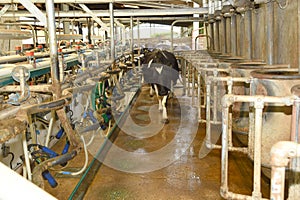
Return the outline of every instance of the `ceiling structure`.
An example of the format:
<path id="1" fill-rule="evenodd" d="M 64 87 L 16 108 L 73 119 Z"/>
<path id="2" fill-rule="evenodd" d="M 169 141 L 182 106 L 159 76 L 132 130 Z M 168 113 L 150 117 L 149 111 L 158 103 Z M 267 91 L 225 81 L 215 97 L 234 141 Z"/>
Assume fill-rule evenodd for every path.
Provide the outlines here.
<path id="1" fill-rule="evenodd" d="M 109 23 L 110 14 L 109 9 L 109 3 L 113 3 L 114 12 L 114 16 L 118 21 L 120 23 L 126 26 L 130 26 L 130 17 L 133 17 L 136 21 L 138 18 L 140 22 L 145 22 L 159 24 L 172 24 L 175 20 L 185 18 L 193 18 L 193 14 L 199 14 L 201 18 L 207 12 L 207 8 L 202 8 L 202 0 L 149 0 L 145 1 L 135 0 L 54 0 L 55 5 L 55 15 L 57 19 L 63 20 L 67 20 L 69 19 L 82 21 L 82 24 L 88 18 L 96 17 L 106 23 Z M 0 17 L 5 17 L 5 19 L 22 17 L 36 18 L 41 21 L 38 15 L 43 15 L 45 20 L 46 11 L 45 0 L 0 0 Z M 183 22 L 176 24 L 179 26 L 189 26 L 193 22 Z M 199 4 L 198 7 L 194 7 L 194 3 Z M 31 11 L 32 7 L 35 7 L 35 11 Z M 41 14 L 33 13 L 37 12 Z"/>

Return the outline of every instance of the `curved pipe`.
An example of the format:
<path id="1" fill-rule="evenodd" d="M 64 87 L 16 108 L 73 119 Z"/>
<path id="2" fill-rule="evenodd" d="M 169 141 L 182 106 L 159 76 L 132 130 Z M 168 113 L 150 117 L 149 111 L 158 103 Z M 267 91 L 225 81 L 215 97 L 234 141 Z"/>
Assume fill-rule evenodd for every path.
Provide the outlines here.
<path id="1" fill-rule="evenodd" d="M 33 42 L 34 48 L 36 48 L 36 44 L 37 38 L 35 37 L 37 37 L 33 26 L 30 24 L 15 23 L 0 23 L 0 25 L 26 25 L 30 27 L 32 31 L 33 38 Z"/>
<path id="2" fill-rule="evenodd" d="M 207 46 L 207 49 L 210 50 L 210 48 L 212 45 L 212 40 L 211 36 L 210 36 L 206 34 L 198 34 L 200 35 L 196 36 L 195 41 L 195 50 L 197 50 L 197 40 L 200 36 L 201 37 L 205 36 L 207 39 L 208 41 L 208 38 L 210 42 L 208 43 L 210 44 L 208 48 Z"/>
<path id="3" fill-rule="evenodd" d="M 179 22 L 202 22 L 204 21 L 203 18 L 194 18 L 192 19 L 185 19 L 175 20 L 171 25 L 171 52 L 175 51 L 174 50 L 174 46 L 173 44 L 174 40 L 173 35 L 174 29 L 174 25 Z"/>
<path id="4" fill-rule="evenodd" d="M 290 106 L 293 104 L 294 98 L 293 96 L 280 97 L 256 95 L 252 96 L 240 95 L 225 94 L 222 98 L 222 146 L 221 175 L 221 185 L 220 192 L 223 198 L 235 199 L 236 196 L 240 199 L 246 199 L 261 198 L 260 186 L 261 172 L 261 142 L 262 114 L 263 108 L 265 103 L 281 103 L 285 105 Z M 228 155 L 230 150 L 234 150 L 232 144 L 230 140 L 231 132 L 231 120 L 229 120 L 229 107 L 235 102 L 248 102 L 254 104 L 255 112 L 255 116 L 253 122 L 248 126 L 252 126 L 255 132 L 254 145 L 255 152 L 254 153 L 254 166 L 253 189 L 252 196 L 237 194 L 230 192 L 228 186 Z M 254 133 L 249 132 L 250 139 Z M 238 151 L 242 151 L 243 149 L 235 147 Z"/>
<path id="5" fill-rule="evenodd" d="M 271 178 L 271 184 L 270 199 L 283 200 L 284 198 L 285 168 L 288 164 L 292 158 L 300 157 L 300 144 L 294 143 L 296 142 L 286 141 L 281 141 L 273 145 L 273 146 L 270 153 L 271 155 L 271 163 L 272 167 Z"/>

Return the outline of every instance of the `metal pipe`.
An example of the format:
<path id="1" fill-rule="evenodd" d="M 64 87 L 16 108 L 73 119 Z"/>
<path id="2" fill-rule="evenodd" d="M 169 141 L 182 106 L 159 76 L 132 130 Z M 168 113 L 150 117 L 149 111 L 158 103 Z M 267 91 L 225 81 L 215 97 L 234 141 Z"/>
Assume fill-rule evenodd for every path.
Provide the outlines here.
<path id="1" fill-rule="evenodd" d="M 141 51 L 140 36 L 140 21 L 141 20 L 137 19 L 137 39 L 138 53 L 138 65 L 139 71 L 143 70 L 141 68 L 141 61 L 140 57 L 141 55 Z"/>
<path id="2" fill-rule="evenodd" d="M 232 90 L 233 82 L 241 82 L 248 83 L 251 81 L 247 78 L 243 77 L 229 77 L 231 76 L 223 77 L 217 77 L 217 73 L 219 70 L 222 71 L 229 71 L 225 69 L 217 69 L 209 68 L 206 70 L 214 70 L 214 76 L 209 76 L 207 79 L 207 83 L 209 86 L 207 84 L 206 89 L 207 91 L 206 95 L 210 94 L 210 86 L 212 82 L 214 86 L 213 100 L 214 98 L 213 115 L 213 120 L 212 122 L 210 118 L 210 114 L 206 114 L 206 146 L 209 148 L 220 149 L 221 146 L 219 145 L 212 144 L 211 139 L 211 128 L 210 123 L 216 124 L 221 123 L 217 121 L 217 103 L 218 97 L 216 92 L 217 90 L 217 83 L 226 81 L 227 83 L 227 89 L 228 93 L 226 94 L 232 94 Z M 228 133 L 232 133 L 231 129 L 232 113 L 229 113 L 228 120 L 229 123 L 228 128 Z M 233 146 L 232 143 L 231 134 L 229 134 L 228 139 L 229 143 L 229 147 L 231 150 Z M 208 103 L 206 107 L 206 112 L 210 111 L 211 107 L 210 103 Z M 210 97 L 207 97 L 207 102 L 210 101 Z M 246 151 L 242 150 L 240 151 L 244 152 Z"/>
<path id="3" fill-rule="evenodd" d="M 113 63 L 116 57 L 115 54 L 115 39 L 114 24 L 114 15 L 113 4 L 111 1 L 109 4 L 110 21 L 110 41 L 111 45 L 110 43 L 111 49 L 111 59 L 113 59 Z"/>
<path id="4" fill-rule="evenodd" d="M 222 197 L 226 198 L 247 199 L 261 199 L 260 182 L 261 170 L 260 172 L 261 162 L 261 141 L 262 119 L 262 111 L 265 103 L 277 103 L 288 106 L 292 105 L 294 100 L 294 96 L 277 97 L 273 96 L 268 96 L 256 95 L 252 96 L 225 94 L 222 99 L 222 144 L 221 177 L 221 186 L 220 190 Z M 232 132 L 229 132 L 229 110 L 230 106 L 232 106 L 234 102 L 246 102 L 254 104 L 255 112 L 255 126 L 254 149 L 254 174 L 253 189 L 252 196 L 237 194 L 228 191 L 228 166 L 229 136 Z"/>
<path id="5" fill-rule="evenodd" d="M 113 1 L 111 0 L 55 0 L 52 2 L 57 3 L 83 3 L 87 4 L 96 3 L 109 3 Z M 18 0 L 3 0 L 0 2 L 7 4 L 16 3 L 20 3 L 20 1 Z M 114 0 L 113 2 L 117 3 L 126 2 L 136 2 L 136 0 Z M 34 3 L 45 3 L 45 0 L 30 0 Z M 148 2 L 156 1 L 158 0 L 148 0 Z M 166 1 L 171 1 L 169 0 L 160 0 L 161 2 Z"/>
<path id="6" fill-rule="evenodd" d="M 271 154 L 271 161 L 272 169 L 271 174 L 270 199 L 283 200 L 284 198 L 285 175 L 285 167 L 287 166 L 291 159 L 295 158 L 300 157 L 300 144 L 296 143 L 297 142 L 285 141 L 280 141 L 272 146 L 270 154 Z"/>
<path id="7" fill-rule="evenodd" d="M 212 41 L 211 39 L 211 43 L 212 45 L 210 50 L 214 51 L 215 49 L 215 45 L 214 38 L 215 40 L 214 31 L 214 21 L 212 21 L 208 24 L 210 24 L 210 34 Z"/>
<path id="8" fill-rule="evenodd" d="M 198 34 L 200 35 L 196 36 L 195 41 L 195 50 L 197 50 L 197 42 L 198 38 L 205 36 L 207 39 L 207 46 L 208 48 L 208 43 L 210 43 L 209 47 L 210 46 L 212 46 L 211 41 L 212 41 L 211 36 L 204 34 Z M 208 37 L 209 39 L 210 42 L 208 42 Z"/>
<path id="9" fill-rule="evenodd" d="M 130 42 L 131 40 L 130 45 L 130 51 L 133 56 L 133 52 L 134 40 L 133 42 L 134 38 L 133 27 L 134 27 L 133 22 L 134 24 L 133 19 L 133 17 L 130 17 L 130 31 L 131 29 L 130 34 L 130 38 L 131 38 Z M 133 61 L 133 57 L 131 57 L 131 61 Z"/>
<path id="10" fill-rule="evenodd" d="M 245 19 L 244 17 L 245 23 L 244 22 L 245 26 L 244 29 L 245 31 L 245 55 L 246 59 L 252 60 L 252 10 L 250 10 L 250 9 L 245 12 Z"/>
<path id="11" fill-rule="evenodd" d="M 208 22 L 205 22 L 204 25 L 205 27 L 204 31 L 205 29 L 206 41 L 207 50 L 209 50 L 211 46 L 211 38 L 209 38 L 210 36 L 208 34 Z"/>
<path id="12" fill-rule="evenodd" d="M 300 29 L 299 31 L 300 27 L 300 5 L 298 1 L 298 43 L 299 45 L 300 43 Z M 298 72 L 300 75 L 300 54 L 298 54 Z M 300 53 L 300 48 L 298 44 L 298 53 L 299 51 Z"/>
<path id="13" fill-rule="evenodd" d="M 237 18 L 235 13 L 232 13 L 231 18 L 231 56 L 237 56 Z"/>
<path id="14" fill-rule="evenodd" d="M 225 28 L 226 34 L 225 34 L 226 36 L 226 54 L 230 54 L 231 52 L 231 28 L 230 30 L 231 24 L 231 17 L 227 16 L 226 17 L 226 23 L 225 21 L 226 25 L 226 30 Z"/>
<path id="15" fill-rule="evenodd" d="M 300 143 L 300 85 L 296 85 L 292 87 L 291 92 L 295 97 L 295 100 L 293 105 L 292 116 L 291 133 L 291 141 L 293 141 L 297 143 Z"/>
<path id="16" fill-rule="evenodd" d="M 227 35 L 226 32 L 227 34 L 226 27 L 226 18 L 222 17 L 222 21 L 223 27 L 222 26 L 223 32 L 223 40 L 222 38 L 223 42 L 223 45 L 222 54 L 226 54 L 227 52 L 227 41 L 226 37 L 227 39 Z"/>
<path id="17" fill-rule="evenodd" d="M 274 3 L 275 2 L 271 1 L 266 4 L 266 22 L 265 20 L 266 26 L 266 55 L 267 53 L 266 63 L 269 65 L 273 65 L 274 63 Z"/>
<path id="18" fill-rule="evenodd" d="M 203 22 L 203 18 L 199 19 L 191 19 L 183 20 L 185 19 L 181 20 L 174 20 L 176 21 L 172 22 L 171 27 L 171 52 L 175 51 L 174 50 L 174 43 L 173 45 L 174 41 L 174 34 L 173 36 L 174 29 L 174 25 L 179 22 L 198 22 L 196 21 L 201 22 Z"/>
<path id="19" fill-rule="evenodd" d="M 220 20 L 216 20 L 215 25 L 215 48 L 216 52 L 220 52 L 220 32 L 219 28 L 220 24 Z"/>
<path id="20" fill-rule="evenodd" d="M 155 16 L 165 16 L 184 15 L 201 14 L 199 15 L 207 14 L 208 10 L 207 8 L 173 8 L 171 9 L 125 9 L 127 10 L 122 9 L 118 9 L 114 11 L 115 18 L 116 17 L 128 17 L 132 16 L 136 17 Z M 60 17 L 61 18 L 75 18 L 79 16 L 84 18 L 88 18 L 92 16 L 90 14 L 83 11 L 74 11 L 70 12 L 60 11 L 59 12 L 55 12 L 55 15 Z M 27 11 L 23 11 L 13 12 L 8 11 L 2 16 L 6 18 L 25 17 L 35 17 L 35 16 Z M 101 17 L 109 17 L 109 10 L 93 10 L 93 12 L 94 16 Z"/>
<path id="21" fill-rule="evenodd" d="M 254 102 L 255 114 L 255 134 L 254 141 L 255 145 L 254 146 L 254 160 L 253 189 L 252 196 L 256 199 L 261 199 L 262 196 L 261 191 L 261 150 L 262 122 L 263 114 L 264 102 L 260 101 L 256 101 Z"/>
<path id="22" fill-rule="evenodd" d="M 260 22 L 259 11 L 255 10 L 253 12 L 254 16 L 254 20 L 253 33 L 253 38 L 255 38 L 253 42 L 253 47 L 252 52 L 254 60 L 255 59 L 262 59 L 260 53 L 261 55 L 260 51 L 261 53 L 260 48 L 261 50 L 260 43 L 262 42 L 258 40 L 259 36 L 260 24 L 259 24 Z"/>
<path id="23" fill-rule="evenodd" d="M 59 72 L 58 59 L 57 44 L 56 33 L 55 16 L 54 11 L 55 9 L 53 0 L 46 1 L 47 20 L 48 24 L 49 42 L 50 54 L 51 76 L 52 80 L 53 90 L 54 99 L 60 98 L 61 96 L 61 91 L 59 79 Z"/>
<path id="24" fill-rule="evenodd" d="M 34 28 L 31 24 L 27 24 L 15 23 L 0 23 L 0 25 L 25 25 L 30 27 L 32 32 L 33 38 L 32 36 L 33 39 L 33 43 L 35 49 L 36 47 L 37 41 L 36 43 L 37 39 L 37 36 Z"/>

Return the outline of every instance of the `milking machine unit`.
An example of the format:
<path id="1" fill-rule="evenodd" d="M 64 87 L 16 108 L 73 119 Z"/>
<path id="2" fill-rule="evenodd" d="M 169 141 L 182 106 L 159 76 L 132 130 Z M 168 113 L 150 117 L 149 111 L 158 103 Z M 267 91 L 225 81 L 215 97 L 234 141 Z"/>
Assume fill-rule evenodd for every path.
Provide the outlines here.
<path id="1" fill-rule="evenodd" d="M 58 49 L 53 28 L 55 31 L 55 25 L 49 25 L 49 49 L 45 47 L 37 49 L 33 49 L 24 56 L 20 54 L 21 49 L 16 47 L 17 55 L 10 57 L 1 57 L 0 60 L 9 60 L 10 64 L 2 64 L 0 68 L 0 109 L 0 140 L 1 146 L 0 153 L 0 161 L 32 182 L 43 188 L 46 180 L 51 187 L 55 187 L 59 184 L 54 175 L 58 174 L 66 176 L 79 176 L 84 172 L 88 164 L 88 148 L 92 146 L 101 147 L 101 143 L 94 143 L 105 140 L 114 123 L 130 102 L 139 87 L 139 79 L 138 74 L 132 72 L 127 60 L 131 60 L 130 55 L 123 54 L 114 61 L 105 60 L 106 49 L 102 49 L 81 44 Z M 73 171 L 68 167 L 72 160 L 83 150 L 86 159 L 81 168 Z M 39 53 L 43 53 L 43 58 L 36 57 Z M 21 63 L 19 57 L 24 57 L 25 62 Z M 49 12 L 49 18 L 53 17 L 53 13 Z M 62 42 L 58 42 L 59 46 L 62 47 Z M 72 39 L 71 34 L 67 37 Z"/>

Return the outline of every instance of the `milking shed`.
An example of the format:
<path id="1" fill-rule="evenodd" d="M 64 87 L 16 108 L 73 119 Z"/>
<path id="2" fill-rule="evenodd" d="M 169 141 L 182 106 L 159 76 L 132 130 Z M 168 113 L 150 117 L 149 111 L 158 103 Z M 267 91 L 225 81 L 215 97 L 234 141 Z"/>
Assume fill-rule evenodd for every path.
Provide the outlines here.
<path id="1" fill-rule="evenodd" d="M 48 199 L 151 200 L 185 200 L 252 199 L 293 200 L 300 199 L 300 19 L 300 0 L 81 0 L 0 0 L 0 199 Z"/>

